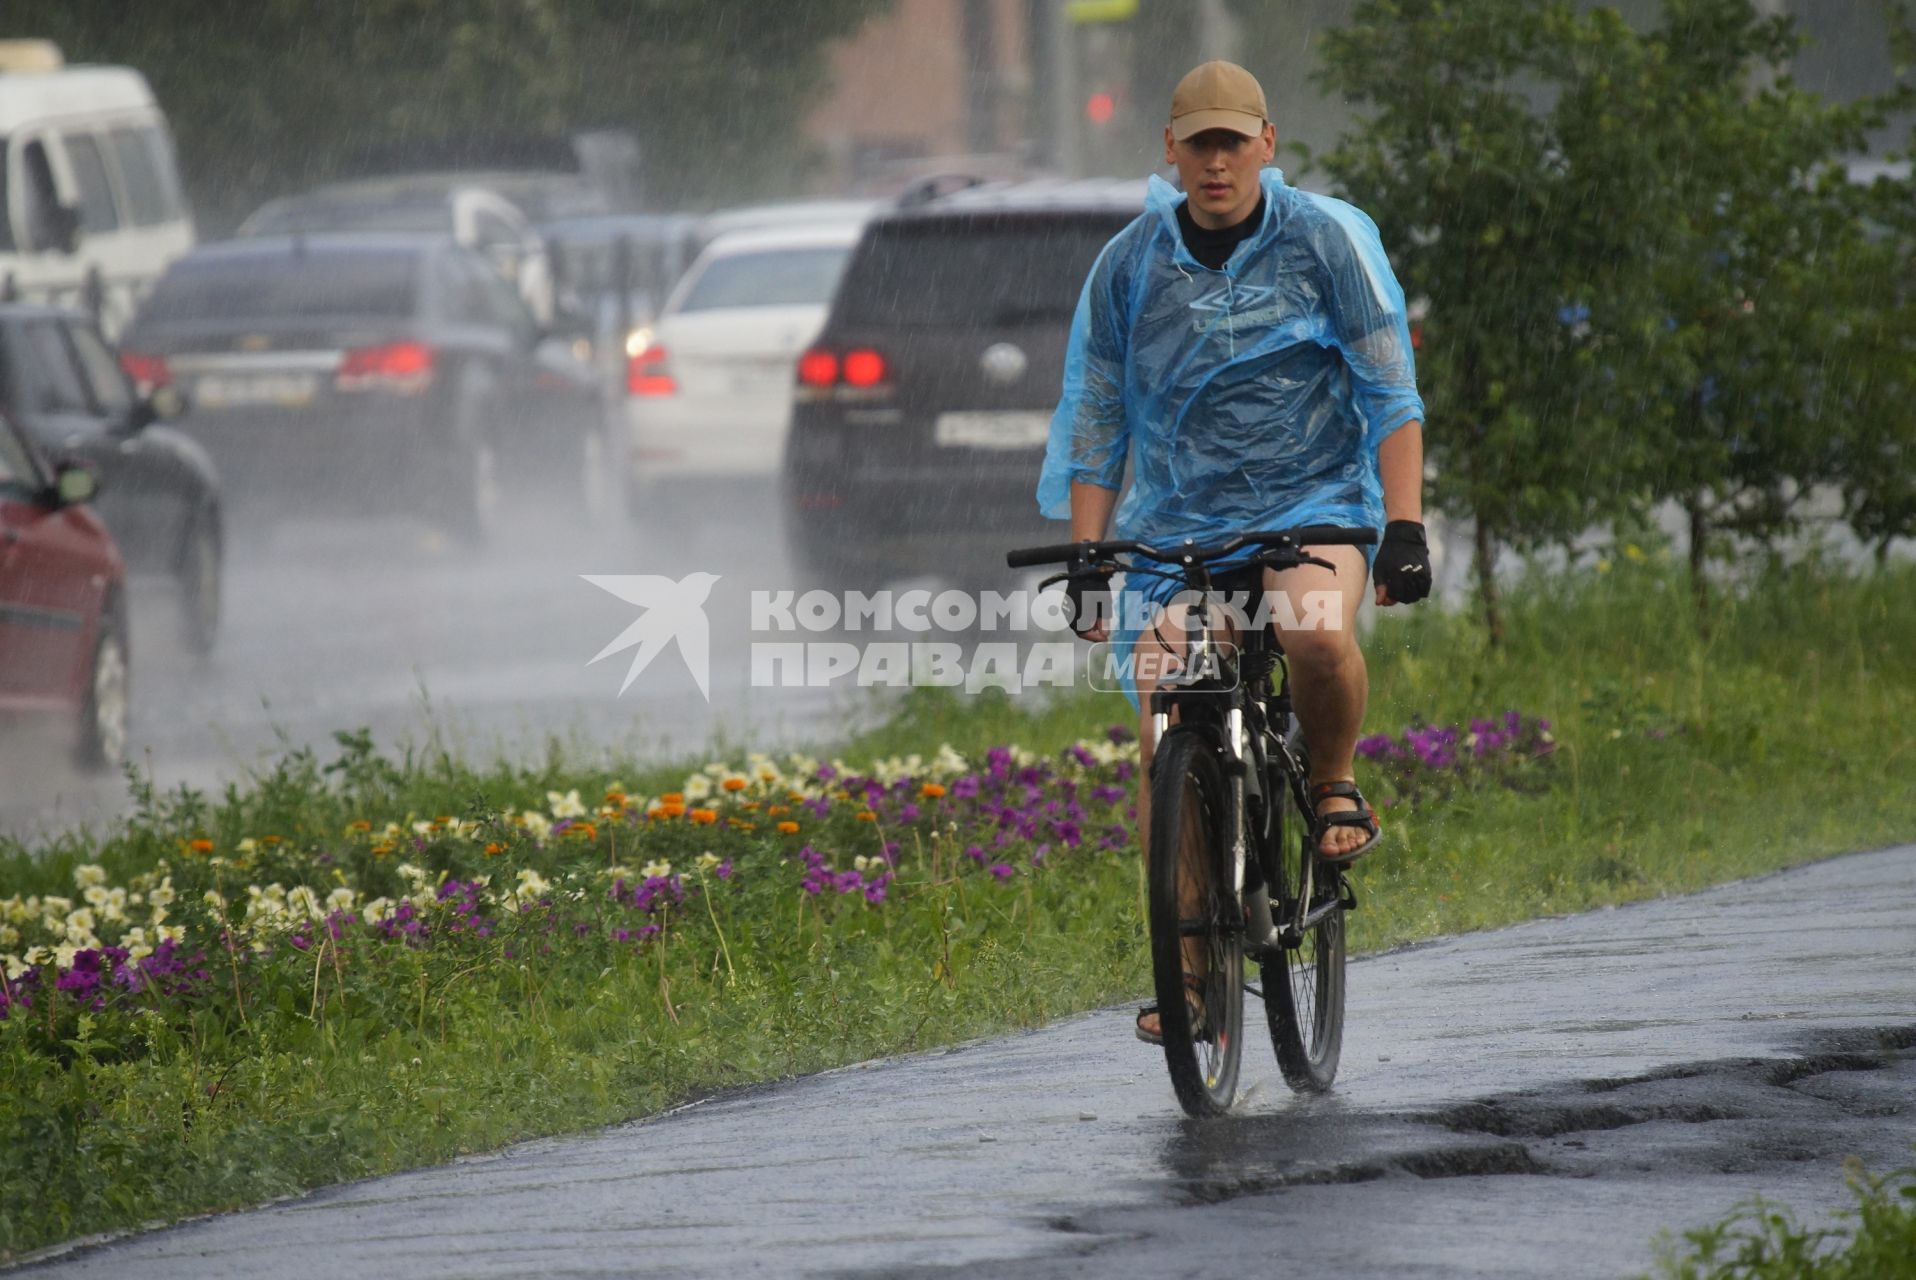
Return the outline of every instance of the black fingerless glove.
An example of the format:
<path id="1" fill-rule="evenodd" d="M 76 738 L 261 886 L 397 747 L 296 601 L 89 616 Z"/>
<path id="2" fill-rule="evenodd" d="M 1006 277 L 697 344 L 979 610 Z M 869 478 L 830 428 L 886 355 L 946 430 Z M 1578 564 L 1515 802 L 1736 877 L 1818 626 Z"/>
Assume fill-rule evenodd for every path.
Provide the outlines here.
<path id="1" fill-rule="evenodd" d="M 1067 606 L 1067 618 L 1074 633 L 1082 638 L 1096 621 L 1112 622 L 1113 603 L 1110 586 L 1114 571 L 1109 566 L 1097 566 L 1084 561 L 1073 562 L 1063 585 Z"/>
<path id="2" fill-rule="evenodd" d="M 1425 599 L 1431 592 L 1433 578 L 1424 525 L 1414 521 L 1390 521 L 1386 527 L 1373 567 L 1373 580 L 1384 587 L 1390 599 L 1398 603 L 1409 604 Z"/>

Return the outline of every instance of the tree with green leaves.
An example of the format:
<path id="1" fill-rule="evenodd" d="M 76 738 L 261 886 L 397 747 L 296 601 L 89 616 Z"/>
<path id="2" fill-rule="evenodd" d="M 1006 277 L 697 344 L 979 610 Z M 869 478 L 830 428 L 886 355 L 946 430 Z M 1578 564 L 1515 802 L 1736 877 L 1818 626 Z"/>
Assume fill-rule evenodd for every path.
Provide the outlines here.
<path id="1" fill-rule="evenodd" d="M 1473 522 L 1479 599 L 1490 637 L 1500 639 L 1503 623 L 1494 566 L 1502 548 L 1524 550 L 1566 541 L 1613 511 L 1633 473 L 1633 447 L 1616 422 L 1590 410 L 1584 399 L 1602 349 L 1575 320 L 1574 305 L 1600 285 L 1632 247 L 1627 184 L 1563 163 L 1561 111 L 1571 110 L 1581 81 L 1627 61 L 1631 32 L 1610 13 L 1579 15 L 1571 4 L 1515 0 L 1367 0 L 1347 25 L 1324 39 L 1325 84 L 1359 106 L 1362 124 L 1321 159 L 1341 190 L 1378 222 L 1409 297 L 1424 302 L 1418 377 L 1430 409 L 1429 457 L 1438 475 L 1432 497 L 1439 511 Z"/>

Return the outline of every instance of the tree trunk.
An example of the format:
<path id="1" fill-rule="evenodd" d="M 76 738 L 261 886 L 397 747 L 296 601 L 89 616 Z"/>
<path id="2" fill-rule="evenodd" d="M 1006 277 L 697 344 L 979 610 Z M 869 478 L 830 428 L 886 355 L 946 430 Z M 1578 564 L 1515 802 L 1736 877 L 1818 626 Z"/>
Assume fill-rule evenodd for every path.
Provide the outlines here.
<path id="1" fill-rule="evenodd" d="M 1495 561 L 1498 549 L 1498 541 L 1484 520 L 1480 517 L 1474 521 L 1474 553 L 1478 592 L 1489 644 L 1494 647 L 1502 646 L 1505 639 L 1505 625 L 1500 595 L 1495 576 Z"/>
<path id="2" fill-rule="evenodd" d="M 1688 517 L 1688 566 L 1699 628 L 1707 626 L 1709 614 L 1709 596 L 1706 572 L 1709 525 L 1705 499 L 1701 493 L 1691 493 L 1685 503 Z"/>

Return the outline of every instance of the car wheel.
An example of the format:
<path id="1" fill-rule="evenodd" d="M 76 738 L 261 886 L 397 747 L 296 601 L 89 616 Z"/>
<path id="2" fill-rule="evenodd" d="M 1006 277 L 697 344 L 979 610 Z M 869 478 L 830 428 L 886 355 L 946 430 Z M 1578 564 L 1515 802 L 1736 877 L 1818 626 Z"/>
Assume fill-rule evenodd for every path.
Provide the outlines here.
<path id="1" fill-rule="evenodd" d="M 497 449 L 488 439 L 478 437 L 459 449 L 448 487 L 449 491 L 443 521 L 449 533 L 461 542 L 476 547 L 487 543 L 495 530 L 501 507 L 500 479 Z"/>
<path id="2" fill-rule="evenodd" d="M 192 654 L 203 657 L 211 653 L 215 641 L 222 612 L 222 550 L 217 516 L 207 510 L 194 520 L 181 553 L 178 567 L 184 643 Z"/>
<path id="3" fill-rule="evenodd" d="M 615 452 L 607 432 L 601 429 L 592 429 L 583 434 L 580 449 L 580 501 L 583 518 L 591 529 L 615 528 L 625 517 L 627 487 L 624 479 L 614 461 Z"/>
<path id="4" fill-rule="evenodd" d="M 99 636 L 95 644 L 78 728 L 77 763 L 91 772 L 115 769 L 125 760 L 128 735 L 129 675 L 125 636 L 116 615 L 108 614 L 102 616 Z"/>

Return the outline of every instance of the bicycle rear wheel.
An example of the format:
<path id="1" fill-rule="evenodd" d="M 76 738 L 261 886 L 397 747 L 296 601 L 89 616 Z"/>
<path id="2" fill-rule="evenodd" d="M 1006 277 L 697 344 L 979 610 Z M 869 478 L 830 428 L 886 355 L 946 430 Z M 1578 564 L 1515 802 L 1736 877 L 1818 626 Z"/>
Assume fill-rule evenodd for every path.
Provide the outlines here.
<path id="1" fill-rule="evenodd" d="M 1173 729 L 1158 746 L 1153 765 L 1148 880 L 1153 972 L 1167 1065 L 1180 1105 L 1193 1116 L 1216 1115 L 1228 1109 L 1236 1097 L 1243 1022 L 1243 931 L 1224 872 L 1225 785 L 1213 747 L 1196 731 Z M 1201 978 L 1197 998 L 1202 1010 L 1202 1033 L 1196 1035 L 1184 977 L 1188 967 Z"/>
<path id="2" fill-rule="evenodd" d="M 1283 947 L 1262 960 L 1266 1015 L 1278 1064 L 1287 1083 L 1298 1092 L 1321 1092 L 1330 1089 L 1339 1064 L 1345 1007 L 1345 944 L 1344 911 L 1341 905 L 1328 910 L 1317 923 L 1305 931 L 1299 947 Z M 1283 892 L 1272 897 L 1292 910 L 1308 878 L 1310 899 L 1307 911 L 1339 898 L 1340 874 L 1320 859 L 1311 838 L 1309 815 L 1298 808 L 1295 795 L 1288 786 L 1276 813 L 1273 840 Z M 1287 741 L 1308 778 L 1308 756 L 1294 724 Z"/>

